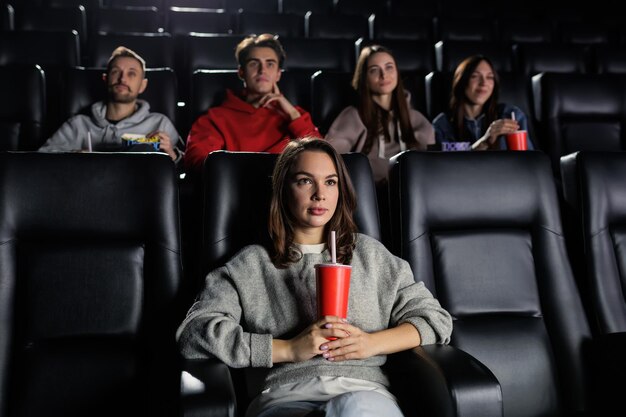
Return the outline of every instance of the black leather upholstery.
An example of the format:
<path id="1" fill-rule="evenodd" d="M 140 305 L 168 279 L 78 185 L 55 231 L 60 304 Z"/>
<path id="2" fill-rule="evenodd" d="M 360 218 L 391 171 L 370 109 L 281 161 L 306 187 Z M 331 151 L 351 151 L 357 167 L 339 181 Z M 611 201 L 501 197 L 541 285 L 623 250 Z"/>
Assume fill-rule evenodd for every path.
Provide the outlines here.
<path id="1" fill-rule="evenodd" d="M 233 33 L 236 29 L 232 13 L 210 9 L 192 9 L 177 7 L 173 7 L 167 10 L 167 31 L 173 36 L 190 34 L 191 32 L 208 33 Z"/>
<path id="2" fill-rule="evenodd" d="M 283 37 L 304 37 L 304 18 L 302 15 L 282 13 L 259 13 L 244 11 L 237 14 L 238 20 L 238 33 L 245 35 L 252 34 L 271 33 Z"/>
<path id="3" fill-rule="evenodd" d="M 416 278 L 425 282 L 455 319 L 451 344 L 478 359 L 494 373 L 501 385 L 504 416 L 571 416 L 589 412 L 587 356 L 591 335 L 567 257 L 563 236 L 555 186 L 548 157 L 540 152 L 477 152 L 463 153 L 407 151 L 396 157 L 392 168 L 390 182 L 395 251 L 410 263 Z"/>
<path id="4" fill-rule="evenodd" d="M 45 119 L 46 104 L 45 97 L 45 81 L 44 74 L 40 67 L 35 65 L 10 65 L 8 66 L 0 66 L 0 106 L 0 150 L 4 151 L 11 150 L 35 150 L 42 144 Z"/>
<path id="5" fill-rule="evenodd" d="M 334 6 L 334 0 L 281 0 L 278 7 L 282 7 L 280 11 L 284 13 L 290 13 L 299 14 L 303 16 L 309 11 L 318 14 L 331 14 Z"/>
<path id="6" fill-rule="evenodd" d="M 385 44 L 391 40 L 404 39 L 424 41 L 433 44 L 434 34 L 433 36 L 434 28 L 433 18 L 426 16 L 419 17 L 406 15 L 395 16 L 387 15 L 376 15 L 373 24 L 373 34 L 376 41 Z"/>
<path id="7" fill-rule="evenodd" d="M 543 147 L 551 157 L 555 173 L 558 177 L 560 157 L 579 150 L 600 151 L 614 151 L 626 149 L 623 130 L 626 125 L 626 99 L 623 76 L 609 74 L 600 75 L 588 74 L 564 74 L 546 73 L 534 79 L 539 95 L 541 106 L 541 138 L 546 141 Z"/>
<path id="8" fill-rule="evenodd" d="M 440 42 L 435 45 L 435 52 L 437 63 L 437 70 L 445 72 L 453 72 L 459 63 L 464 59 L 471 55 L 479 54 L 489 57 L 498 72 L 507 72 L 513 70 L 513 54 L 510 47 L 497 42 L 485 41 L 458 41 L 449 40 Z"/>
<path id="9" fill-rule="evenodd" d="M 90 107 L 94 102 L 106 99 L 106 82 L 102 78 L 106 70 L 102 68 L 89 68 L 77 67 L 66 70 L 63 94 L 60 103 L 62 110 L 62 117 L 58 122 L 58 126 L 74 114 L 90 114 Z M 176 76 L 171 68 L 153 68 L 145 70 L 149 85 L 139 98 L 147 101 L 150 105 L 150 111 L 165 114 L 176 126 L 176 111 L 177 93 Z"/>
<path id="10" fill-rule="evenodd" d="M 498 18 L 498 37 L 501 42 L 509 44 L 522 43 L 535 43 L 552 42 L 554 38 L 552 21 L 547 20 L 543 20 L 536 17 L 526 18 L 519 18 L 516 12 L 514 17 L 509 16 L 505 18 L 502 17 Z"/>
<path id="11" fill-rule="evenodd" d="M 3 31 L 7 31 L 14 30 L 14 16 L 15 14 L 13 6 L 9 4 L 2 4 L 0 7 L 0 29 Z"/>
<path id="12" fill-rule="evenodd" d="M 173 164 L 167 156 L 156 154 L 74 154 L 0 153 L 0 263 L 0 413 L 4 416 L 98 416 L 175 415 L 179 407 L 180 367 L 175 341 L 175 330 L 184 313 L 180 300 L 181 274 L 176 177 Z"/>
<path id="13" fill-rule="evenodd" d="M 54 32 L 41 31 L 37 30 L 30 30 L 26 31 L 10 31 L 0 33 L 0 65 L 5 65 L 11 63 L 17 63 L 40 64 L 45 71 L 49 67 L 68 67 L 80 65 L 80 50 L 78 34 L 76 31 Z"/>
<path id="14" fill-rule="evenodd" d="M 19 9 L 15 16 L 15 30 L 69 31 L 74 30 L 78 33 L 81 49 L 86 48 L 88 39 L 86 12 L 84 7 L 77 6 L 71 7 L 24 7 Z"/>
<path id="15" fill-rule="evenodd" d="M 361 15 L 322 15 L 313 13 L 305 16 L 305 36 L 312 38 L 346 39 L 355 40 L 362 37 L 369 38 L 369 32 L 368 17 Z"/>
<path id="16" fill-rule="evenodd" d="M 527 75 L 534 75 L 543 72 L 572 73 L 586 73 L 590 72 L 591 64 L 591 57 L 588 50 L 584 45 L 574 44 L 548 43 L 538 43 L 524 44 L 520 43 L 515 45 L 514 51 L 518 67 L 517 69 Z"/>
<path id="17" fill-rule="evenodd" d="M 593 49 L 594 53 L 595 72 L 600 74 L 607 73 L 619 73 L 621 74 L 626 73 L 626 51 L 621 46 L 613 45 L 595 45 Z"/>
<path id="18" fill-rule="evenodd" d="M 460 41 L 483 42 L 489 42 L 494 41 L 494 34 L 495 30 L 493 18 L 485 17 L 469 17 L 465 16 L 441 16 L 436 19 L 435 24 L 435 41 Z"/>
<path id="19" fill-rule="evenodd" d="M 386 2 L 378 0 L 336 0 L 334 12 L 340 15 L 358 15 L 368 17 L 372 14 L 382 14 L 386 13 Z"/>
<path id="20" fill-rule="evenodd" d="M 157 33 L 162 26 L 160 14 L 156 7 L 107 7 L 98 9 L 92 29 L 93 33 L 115 33 L 119 34 L 126 33 Z"/>
<path id="21" fill-rule="evenodd" d="M 348 72 L 353 71 L 355 64 L 355 47 L 354 40 L 350 39 L 330 39 L 308 38 L 284 38 L 280 40 L 286 52 L 287 56 L 284 65 L 286 69 L 332 70 L 333 71 L 344 71 Z"/>
<path id="22" fill-rule="evenodd" d="M 322 134 L 326 134 L 332 123 L 339 113 L 346 107 L 356 103 L 356 93 L 351 86 L 352 73 L 345 72 L 319 71 L 312 76 L 311 93 L 312 93 L 311 110 L 311 115 L 314 123 L 318 128 Z"/>
<path id="23" fill-rule="evenodd" d="M 174 68 L 175 61 L 174 56 L 174 41 L 170 34 L 166 33 L 107 33 L 94 35 L 91 42 L 91 47 L 88 53 L 89 66 L 102 68 L 106 66 L 113 50 L 119 46 L 125 46 L 135 51 L 145 59 L 147 68 L 161 68 L 165 67 Z"/>
<path id="24" fill-rule="evenodd" d="M 360 52 L 365 46 L 373 44 L 380 44 L 390 50 L 396 59 L 396 64 L 399 70 L 403 72 L 408 71 L 421 71 L 430 72 L 436 70 L 435 53 L 434 44 L 429 41 L 405 39 L 387 39 L 367 40 L 361 39 L 356 42 L 356 55 L 359 56 Z"/>

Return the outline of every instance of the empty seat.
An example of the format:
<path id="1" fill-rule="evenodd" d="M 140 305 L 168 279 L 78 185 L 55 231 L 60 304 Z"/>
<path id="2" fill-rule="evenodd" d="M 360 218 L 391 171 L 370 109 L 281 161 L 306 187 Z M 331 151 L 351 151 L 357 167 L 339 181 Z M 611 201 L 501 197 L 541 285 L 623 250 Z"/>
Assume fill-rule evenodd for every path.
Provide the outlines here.
<path id="1" fill-rule="evenodd" d="M 400 39 L 367 40 L 361 39 L 356 42 L 356 56 L 358 57 L 361 51 L 366 45 L 379 44 L 390 50 L 393 54 L 396 60 L 397 68 L 401 71 L 424 71 L 428 72 L 436 70 L 435 53 L 434 45 L 427 41 Z"/>
<path id="2" fill-rule="evenodd" d="M 298 14 L 303 16 L 309 11 L 316 14 L 323 14 L 328 15 L 333 12 L 334 0 L 281 0 L 279 4 L 281 13 L 289 13 Z"/>
<path id="3" fill-rule="evenodd" d="M 283 37 L 304 37 L 304 17 L 296 14 L 278 13 L 259 13 L 244 11 L 237 14 L 238 20 L 238 32 L 244 35 L 252 34 L 271 33 Z"/>
<path id="4" fill-rule="evenodd" d="M 389 0 L 389 14 L 393 16 L 423 16 L 433 18 L 439 13 L 439 2 L 417 2 L 414 0 Z"/>
<path id="5" fill-rule="evenodd" d="M 111 54 L 113 50 L 119 46 L 125 46 L 137 52 L 141 57 L 145 59 L 147 67 L 152 68 L 168 67 L 173 68 L 175 63 L 174 56 L 174 44 L 172 36 L 167 33 L 109 33 L 95 35 L 92 40 L 92 45 L 88 53 L 88 58 L 89 66 L 102 68 L 106 66 Z"/>
<path id="6" fill-rule="evenodd" d="M 92 28 L 92 33 L 156 33 L 162 31 L 163 26 L 159 12 L 156 7 L 122 7 L 120 8 L 100 8 L 97 12 L 94 24 Z"/>
<path id="7" fill-rule="evenodd" d="M 415 275 L 426 284 L 455 319 L 451 345 L 466 352 L 487 366 L 495 375 L 501 386 L 500 405 L 503 415 L 520 417 L 592 415 L 588 361 L 591 333 L 568 260 L 562 231 L 558 200 L 548 157 L 541 152 L 430 152 L 408 151 L 397 156 L 392 167 L 390 182 L 395 252 L 409 262 Z"/>
<path id="8" fill-rule="evenodd" d="M 318 128 L 321 134 L 326 134 L 330 126 L 339 113 L 346 107 L 356 103 L 356 93 L 351 86 L 352 73 L 346 72 L 320 71 L 312 75 L 311 88 L 311 107 L 310 112 L 314 123 Z"/>
<path id="9" fill-rule="evenodd" d="M 172 7 L 168 11 L 168 19 L 167 32 L 175 37 L 179 35 L 186 35 L 193 32 L 204 33 L 221 33 L 228 34 L 236 32 L 233 14 L 222 10 L 191 8 Z"/>
<path id="10" fill-rule="evenodd" d="M 198 69 L 237 69 L 237 62 L 235 56 L 235 51 L 237 44 L 244 38 L 240 35 L 231 35 L 209 34 L 192 33 L 184 39 L 185 45 L 185 58 L 184 71 L 189 74 Z"/>
<path id="11" fill-rule="evenodd" d="M 433 44 L 434 34 L 434 23 L 431 17 L 424 16 L 420 17 L 404 15 L 405 16 L 376 15 L 373 21 L 373 25 L 372 30 L 374 39 L 380 42 L 384 42 L 388 40 L 404 39 L 425 41 Z"/>
<path id="12" fill-rule="evenodd" d="M 518 70 L 527 75 L 533 75 L 543 72 L 578 73 L 585 73 L 590 72 L 591 62 L 590 54 L 587 48 L 583 45 L 550 43 L 530 44 L 518 44 L 514 46 L 514 52 Z"/>
<path id="13" fill-rule="evenodd" d="M 37 65 L 19 65 L 0 65 L 0 96 L 4 99 L 0 100 L 0 151 L 35 150 L 43 143 L 43 135 L 44 131 L 46 106 L 45 95 L 45 80 L 43 70 Z"/>
<path id="14" fill-rule="evenodd" d="M 594 55 L 594 59 L 593 59 L 595 71 L 600 74 L 609 73 L 621 74 L 626 73 L 626 51 L 622 46 L 616 45 L 608 45 L 604 44 L 602 45 L 595 45 L 593 49 Z"/>
<path id="15" fill-rule="evenodd" d="M 335 2 L 334 13 L 342 15 L 359 15 L 367 17 L 373 14 L 380 15 L 387 13 L 387 5 L 385 0 L 336 0 Z"/>
<path id="16" fill-rule="evenodd" d="M 462 41 L 485 42 L 490 42 L 495 40 L 494 31 L 495 33 L 494 20 L 487 17 L 469 17 L 465 16 L 461 17 L 443 16 L 439 16 L 435 21 L 435 41 Z"/>
<path id="17" fill-rule="evenodd" d="M 14 8 L 9 4 L 0 4 L 0 30 L 5 31 L 14 30 Z"/>
<path id="18" fill-rule="evenodd" d="M 29 152 L 0 154 L 0 260 L 0 297 L 3 301 L 0 311 L 0 359 L 2 408 L 15 415 L 37 415 L 91 416 L 178 415 L 181 372 L 174 333 L 183 313 L 177 190 L 175 170 L 170 158 L 162 154 L 48 154 Z"/>
<path id="19" fill-rule="evenodd" d="M 608 44 L 614 42 L 614 35 L 606 21 L 601 23 L 600 22 L 572 21 L 566 20 L 558 23 L 557 30 L 561 42 L 587 45 L 592 44 Z"/>
<path id="20" fill-rule="evenodd" d="M 77 31 L 59 32 L 55 31 L 51 32 L 31 30 L 33 31 L 12 31 L 0 33 L 0 65 L 15 64 L 28 64 L 39 65 L 44 70 L 46 81 L 46 121 L 44 131 L 44 138 L 51 133 L 51 121 L 57 121 L 59 108 L 57 100 L 61 93 L 62 74 L 65 69 L 80 65 L 80 48 L 78 35 Z"/>
<path id="21" fill-rule="evenodd" d="M 362 37 L 369 38 L 369 26 L 367 17 L 359 15 L 330 15 L 330 16 L 310 13 L 305 16 L 305 36 L 313 38 L 320 38 L 335 39 L 339 38 L 346 39 L 355 40 Z"/>
<path id="22" fill-rule="evenodd" d="M 437 70 L 444 72 L 453 72 L 461 61 L 469 56 L 479 54 L 489 57 L 495 68 L 499 72 L 507 72 L 512 71 L 514 67 L 513 53 L 510 46 L 495 42 L 465 41 L 440 41 L 435 44 L 435 54 L 437 65 Z"/>
<path id="23" fill-rule="evenodd" d="M 84 6 L 77 6 L 73 7 L 26 7 L 19 9 L 15 17 L 15 30 L 61 31 L 68 32 L 74 30 L 78 33 L 81 49 L 86 48 L 88 40 L 86 13 Z"/>
<path id="24" fill-rule="evenodd" d="M 222 7 L 229 11 L 233 12 L 237 12 L 241 10 L 248 12 L 275 13 L 279 11 L 278 6 L 279 0 L 268 0 L 264 1 L 254 0 L 224 0 Z M 208 5 L 203 7 L 209 7 Z"/>
<path id="25" fill-rule="evenodd" d="M 294 38 L 285 38 L 280 40 L 285 50 L 287 57 L 284 64 L 286 69 L 304 69 L 317 70 L 352 71 L 355 65 L 355 46 L 354 41 L 347 39 Z"/>
<path id="26" fill-rule="evenodd" d="M 155 7 L 159 10 L 164 10 L 165 8 L 166 1 L 169 2 L 169 0 L 103 0 L 106 4 L 106 6 L 119 8 L 120 7 Z"/>
<path id="27" fill-rule="evenodd" d="M 553 42 L 554 38 L 552 22 L 534 17 L 523 18 L 521 17 L 508 17 L 501 17 L 497 19 L 498 39 L 502 42 L 507 44 L 524 43 L 548 43 Z"/>
<path id="28" fill-rule="evenodd" d="M 63 94 L 59 102 L 61 107 L 61 118 L 58 122 L 57 127 L 71 116 L 78 114 L 90 114 L 90 107 L 94 102 L 107 99 L 107 88 L 103 75 L 107 71 L 103 68 L 89 68 L 77 67 L 65 71 Z M 177 94 L 176 77 L 173 70 L 169 68 L 160 68 L 158 69 L 147 69 L 145 76 L 148 80 L 148 85 L 145 91 L 138 98 L 146 101 L 150 104 L 150 111 L 165 114 L 177 126 L 176 112 Z"/>
<path id="29" fill-rule="evenodd" d="M 534 78 L 535 92 L 540 103 L 540 114 L 541 138 L 547 142 L 542 146 L 551 158 L 556 177 L 560 177 L 560 157 L 578 151 L 620 151 L 626 149 L 625 135 L 626 123 L 626 84 L 623 76 L 612 74 L 573 74 L 543 73 Z"/>

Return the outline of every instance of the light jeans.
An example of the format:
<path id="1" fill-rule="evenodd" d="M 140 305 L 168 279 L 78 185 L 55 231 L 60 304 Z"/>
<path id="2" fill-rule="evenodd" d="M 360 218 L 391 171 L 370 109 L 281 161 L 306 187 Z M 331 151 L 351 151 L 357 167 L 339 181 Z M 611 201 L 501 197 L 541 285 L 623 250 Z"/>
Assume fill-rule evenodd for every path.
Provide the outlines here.
<path id="1" fill-rule="evenodd" d="M 363 417 L 403 417 L 402 413 L 395 401 L 384 395 L 373 391 L 355 391 L 338 395 L 326 402 L 312 401 L 298 401 L 281 403 L 263 411 L 257 417 Z"/>

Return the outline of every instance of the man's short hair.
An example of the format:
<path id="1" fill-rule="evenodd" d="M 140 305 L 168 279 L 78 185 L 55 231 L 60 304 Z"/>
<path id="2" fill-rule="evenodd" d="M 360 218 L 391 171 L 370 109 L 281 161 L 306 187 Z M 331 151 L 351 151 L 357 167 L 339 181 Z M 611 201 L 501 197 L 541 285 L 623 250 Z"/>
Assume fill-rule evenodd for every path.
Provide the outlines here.
<path id="1" fill-rule="evenodd" d="M 138 54 L 132 50 L 128 48 L 123 46 L 118 46 L 112 53 L 107 63 L 107 74 L 109 73 L 112 65 L 115 59 L 122 57 L 128 57 L 136 59 L 140 63 L 142 70 L 145 76 L 146 67 L 146 63 L 144 59 Z"/>
<path id="2" fill-rule="evenodd" d="M 239 66 L 242 67 L 247 63 L 251 50 L 256 47 L 268 47 L 276 52 L 279 62 L 279 67 L 282 68 L 286 55 L 284 50 L 276 35 L 266 33 L 258 35 L 249 35 L 238 44 L 236 48 L 235 55 Z"/>

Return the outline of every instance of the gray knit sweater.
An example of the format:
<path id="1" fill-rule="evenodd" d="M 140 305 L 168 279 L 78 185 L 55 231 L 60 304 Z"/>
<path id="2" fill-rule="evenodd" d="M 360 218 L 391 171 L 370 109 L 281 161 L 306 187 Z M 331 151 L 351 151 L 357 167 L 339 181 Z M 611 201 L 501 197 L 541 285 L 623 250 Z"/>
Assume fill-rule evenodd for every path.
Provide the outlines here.
<path id="1" fill-rule="evenodd" d="M 176 333 L 182 355 L 189 359 L 216 357 L 232 367 L 271 367 L 265 382 L 266 387 L 301 381 L 317 376 L 342 376 L 389 384 L 380 367 L 386 360 L 386 356 L 377 356 L 364 359 L 330 363 L 319 356 L 305 362 L 272 364 L 272 338 L 290 339 L 316 320 L 315 264 L 330 262 L 328 249 L 319 254 L 305 254 L 301 260 L 285 269 L 278 269 L 273 265 L 267 252 L 263 247 L 255 245 L 244 248 L 225 265 L 208 274 L 204 288 Z M 407 262 L 393 255 L 379 241 L 359 233 L 353 257 L 347 321 L 367 332 L 373 332 L 393 327 L 405 322 L 413 324 L 419 331 L 423 344 L 448 343 L 452 329 L 451 317 L 420 281 L 416 283 Z"/>

